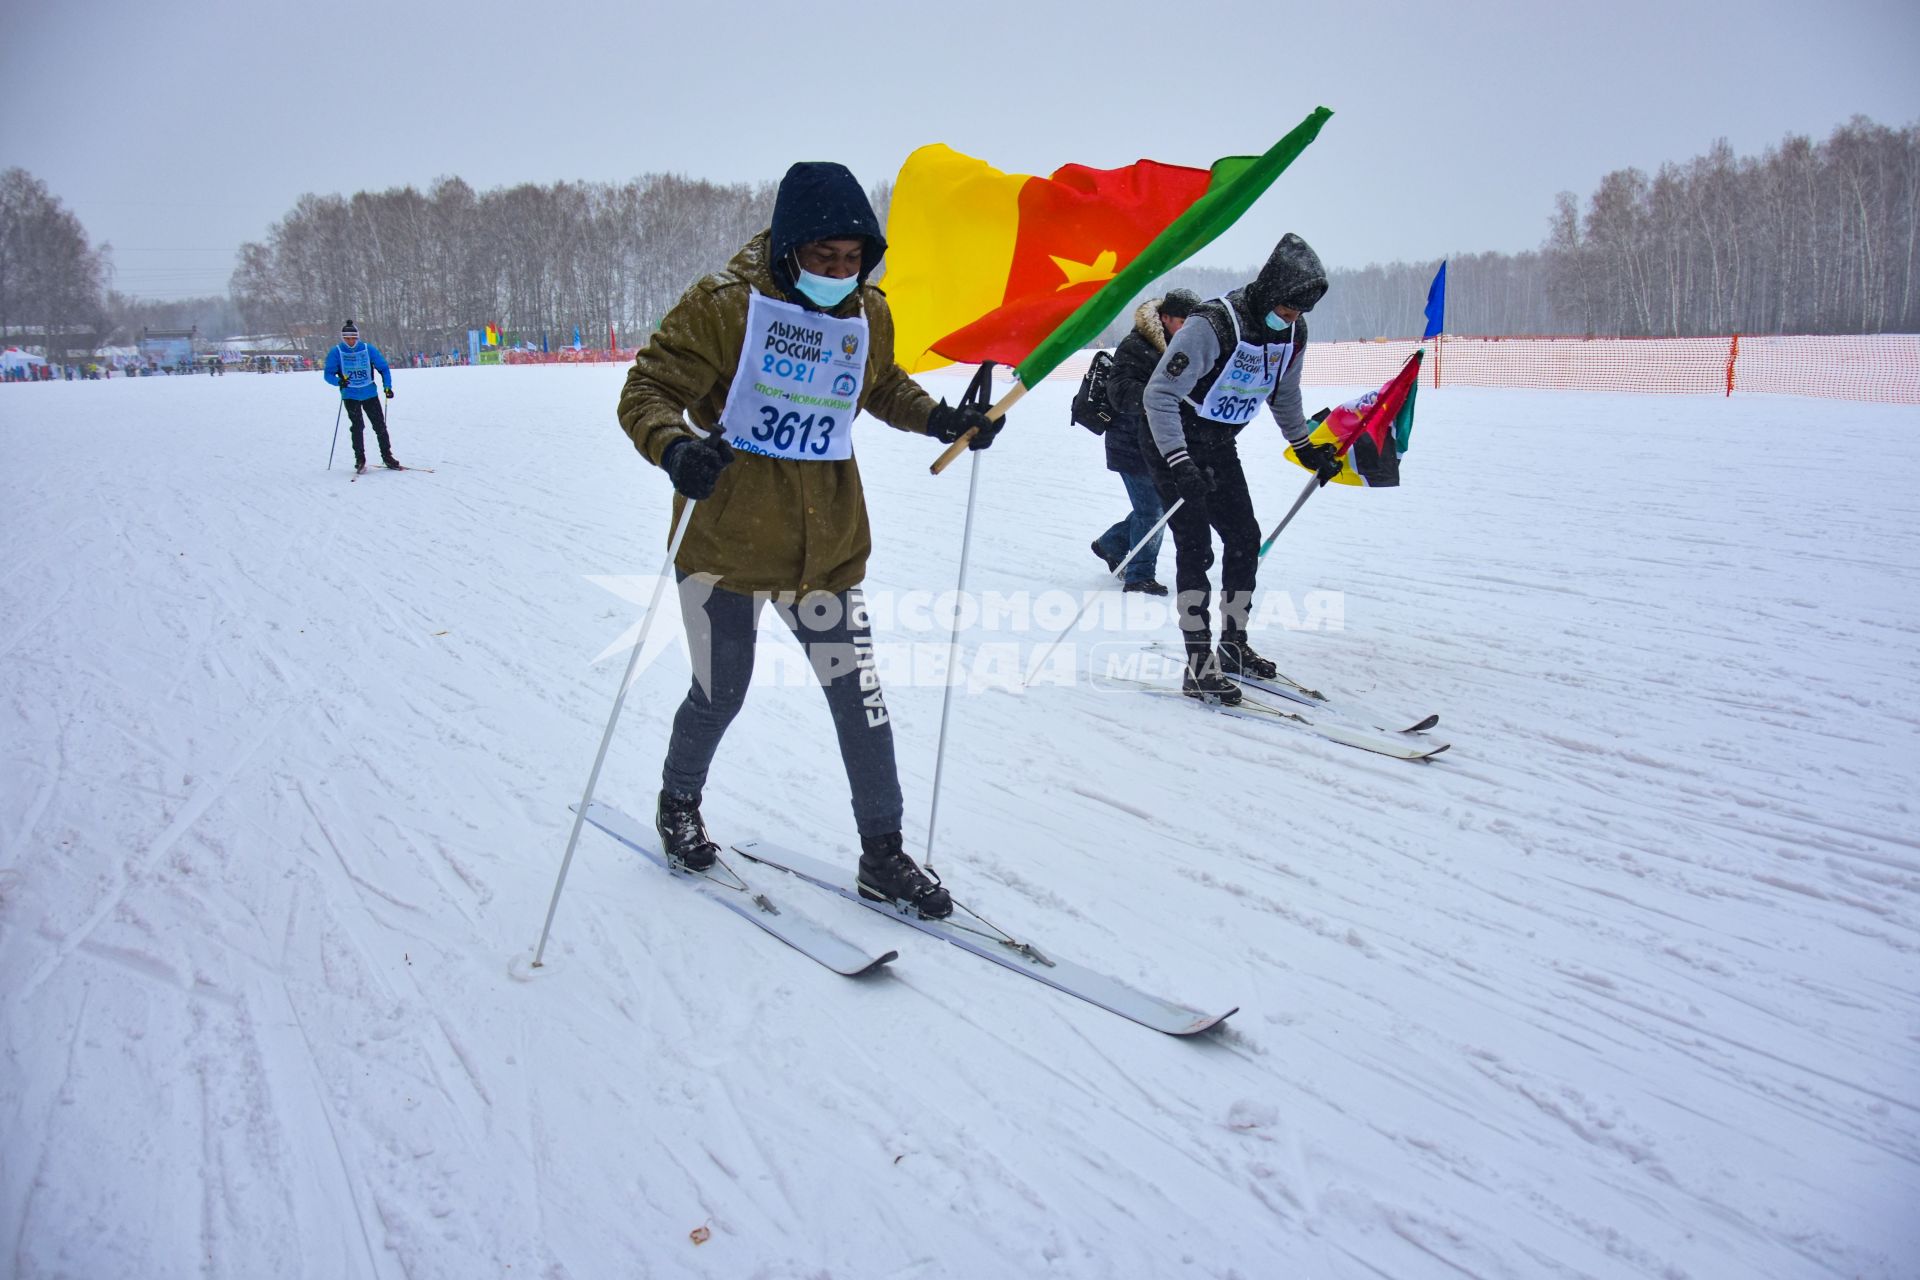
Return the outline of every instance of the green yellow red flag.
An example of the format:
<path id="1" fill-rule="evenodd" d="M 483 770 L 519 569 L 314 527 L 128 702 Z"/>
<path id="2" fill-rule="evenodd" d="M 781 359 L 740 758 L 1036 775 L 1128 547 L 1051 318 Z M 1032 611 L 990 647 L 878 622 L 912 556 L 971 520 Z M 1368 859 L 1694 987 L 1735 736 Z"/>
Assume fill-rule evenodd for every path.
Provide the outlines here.
<path id="1" fill-rule="evenodd" d="M 1409 445 L 1424 349 L 1414 350 L 1398 372 L 1381 387 L 1323 413 L 1309 440 L 1335 445 L 1348 463 L 1334 478 L 1336 483 L 1374 487 L 1394 487 L 1400 483 L 1399 464 Z M 1295 451 L 1289 446 L 1285 456 L 1303 466 Z"/>
<path id="2" fill-rule="evenodd" d="M 1030 386 L 1098 333 L 1152 281 L 1203 247 L 1238 219 L 1314 138 L 1331 112 L 1322 106 L 1261 156 L 1224 158 L 1205 170 L 1144 160 L 1114 171 L 1068 164 L 1047 177 L 1007 173 L 938 143 L 910 155 L 895 183 L 889 212 L 886 287 L 896 326 L 896 359 L 910 372 L 988 360 L 1017 366 L 1022 384 Z"/>

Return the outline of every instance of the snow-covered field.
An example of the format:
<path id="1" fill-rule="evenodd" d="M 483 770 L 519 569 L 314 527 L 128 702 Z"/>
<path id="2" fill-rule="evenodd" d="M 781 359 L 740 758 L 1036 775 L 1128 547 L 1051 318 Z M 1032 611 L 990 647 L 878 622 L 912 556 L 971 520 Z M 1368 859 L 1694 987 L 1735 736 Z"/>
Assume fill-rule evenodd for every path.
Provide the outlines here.
<path id="1" fill-rule="evenodd" d="M 1321 493 L 1280 543 L 1262 578 L 1270 592 L 1344 592 L 1343 629 L 1266 630 L 1263 648 L 1312 685 L 1442 721 L 1451 754 L 1414 766 L 1161 699 L 1054 685 L 956 696 L 938 848 L 950 885 L 1001 926 L 1149 990 L 1238 1015 L 1197 1042 L 1164 1038 L 801 885 L 783 895 L 854 940 L 903 955 L 875 979 L 839 979 L 587 831 L 540 972 L 527 970 L 579 792 L 612 700 L 636 606 L 593 578 L 658 571 L 668 488 L 612 424 L 621 367 L 398 372 L 396 452 L 434 475 L 324 472 L 333 399 L 317 375 L 66 384 L 0 390 L 0 1008 L 0 1271 L 22 1277 L 1091 1277 L 1904 1277 L 1920 1274 L 1920 753 L 1920 410 L 1827 402 L 1443 390 L 1424 394 L 1402 491 Z M 1067 382 L 1031 394 L 983 465 L 970 587 L 1006 593 L 1097 588 L 1088 540 L 1124 509 L 1093 438 L 1066 422 Z M 705 812 L 723 839 L 774 838 L 850 864 L 855 844 L 823 701 L 777 680 L 757 689 L 722 750 Z M 866 422 L 860 446 L 879 543 L 868 588 L 877 596 L 952 586 L 968 489 L 965 467 L 929 478 L 935 446 Z M 600 796 L 645 818 L 685 661 L 671 650 L 641 675 L 609 760 Z M 924 839 L 941 690 L 901 679 L 890 686 L 913 845 Z M 1249 435 L 1259 511 L 1270 523 L 1298 487 L 1264 418 Z M 940 643 L 898 619 L 883 640 Z"/>

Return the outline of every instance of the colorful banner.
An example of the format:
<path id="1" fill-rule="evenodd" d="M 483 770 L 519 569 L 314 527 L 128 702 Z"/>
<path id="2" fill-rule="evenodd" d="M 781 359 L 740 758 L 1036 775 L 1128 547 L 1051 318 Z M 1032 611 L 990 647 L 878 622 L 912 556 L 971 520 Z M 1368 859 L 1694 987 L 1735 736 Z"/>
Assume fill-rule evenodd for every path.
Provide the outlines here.
<path id="1" fill-rule="evenodd" d="M 1260 157 L 1230 157 L 1202 170 L 1144 160 L 1115 171 L 1067 165 L 1045 178 L 1007 173 L 936 143 L 911 154 L 896 180 L 889 213 L 886 288 L 896 324 L 896 358 L 908 371 L 921 372 L 955 361 L 1018 364 L 1021 382 L 1031 387 L 1070 353 L 1092 338 L 1155 279 L 1199 250 L 1236 221 L 1313 139 L 1332 112 L 1320 107 Z"/>

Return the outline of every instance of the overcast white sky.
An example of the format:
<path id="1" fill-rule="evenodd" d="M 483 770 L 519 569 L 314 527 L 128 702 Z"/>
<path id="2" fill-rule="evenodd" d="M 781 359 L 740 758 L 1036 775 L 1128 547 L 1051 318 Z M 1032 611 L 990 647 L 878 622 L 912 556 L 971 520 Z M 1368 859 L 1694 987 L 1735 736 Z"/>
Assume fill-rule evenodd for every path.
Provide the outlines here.
<path id="1" fill-rule="evenodd" d="M 1220 155 L 1262 151 L 1318 104 L 1336 112 L 1318 141 L 1245 220 L 1196 261 L 1225 267 L 1259 262 L 1284 229 L 1301 231 L 1334 267 L 1539 244 L 1556 191 L 1588 194 L 1607 170 L 1689 159 L 1723 135 L 1744 155 L 1798 132 L 1821 138 L 1857 112 L 1889 126 L 1920 121 L 1920 4 L 1913 0 L 1617 0 L 1603 5 L 1537 0 L 1402 3 L 1397 0 L 1120 0 L 790 5 L 730 0 L 304 4 L 5 0 L 0 28 L 0 167 L 20 165 L 44 180 L 114 252 L 120 290 L 149 298 L 224 292 L 239 243 L 260 238 L 303 192 L 351 192 L 460 176 L 481 189 L 524 181 L 616 180 L 663 169 L 724 181 L 777 178 L 794 159 L 840 159 L 867 184 L 891 176 L 914 146 L 939 140 L 1011 171 L 1044 173 L 1068 161 L 1114 167 L 1142 157 L 1205 166 Z"/>

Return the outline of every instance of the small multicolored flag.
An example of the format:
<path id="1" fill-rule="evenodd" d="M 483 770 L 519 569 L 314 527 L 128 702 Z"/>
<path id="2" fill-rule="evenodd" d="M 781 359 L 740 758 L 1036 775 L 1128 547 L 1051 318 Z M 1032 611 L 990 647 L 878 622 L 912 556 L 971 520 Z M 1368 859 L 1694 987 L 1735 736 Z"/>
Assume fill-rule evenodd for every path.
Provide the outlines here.
<path id="1" fill-rule="evenodd" d="M 1348 464 L 1333 478 L 1336 483 L 1374 487 L 1393 487 L 1399 485 L 1399 461 L 1408 448 L 1413 423 L 1418 376 L 1424 354 L 1424 349 L 1416 350 L 1384 387 L 1328 410 L 1310 437 L 1311 443 L 1333 443 L 1345 456 Z M 1299 464 L 1293 448 L 1288 449 L 1285 456 Z"/>

